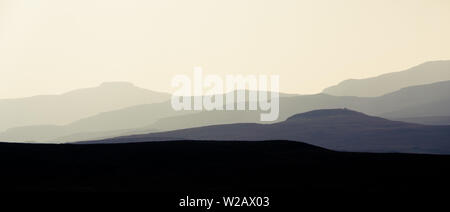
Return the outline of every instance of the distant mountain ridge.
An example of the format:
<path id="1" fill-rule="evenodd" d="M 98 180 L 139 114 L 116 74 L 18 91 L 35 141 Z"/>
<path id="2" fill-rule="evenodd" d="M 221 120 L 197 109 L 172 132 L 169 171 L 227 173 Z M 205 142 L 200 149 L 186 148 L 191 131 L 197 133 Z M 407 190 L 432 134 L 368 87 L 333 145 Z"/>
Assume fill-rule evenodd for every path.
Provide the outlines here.
<path id="1" fill-rule="evenodd" d="M 216 125 L 163 132 L 121 137 L 96 141 L 84 142 L 80 143 L 114 143 L 171 140 L 222 140 L 226 141 L 239 140 L 245 141 L 280 140 L 302 141 L 306 143 L 334 150 L 366 152 L 389 152 L 450 154 L 450 126 L 428 126 L 389 120 L 346 109 L 331 109 L 327 110 L 318 110 L 292 116 L 282 123 L 267 124 L 244 123 L 221 125 Z"/>
<path id="2" fill-rule="evenodd" d="M 450 60 L 443 60 L 441 61 L 437 61 L 427 62 L 403 71 L 384 74 L 379 76 L 363 79 L 352 79 L 346 80 L 334 86 L 329 87 L 323 90 L 323 93 L 338 96 L 347 96 L 370 97 L 380 96 L 389 93 L 399 90 L 399 89 L 411 86 L 427 84 L 443 81 L 450 80 Z"/>

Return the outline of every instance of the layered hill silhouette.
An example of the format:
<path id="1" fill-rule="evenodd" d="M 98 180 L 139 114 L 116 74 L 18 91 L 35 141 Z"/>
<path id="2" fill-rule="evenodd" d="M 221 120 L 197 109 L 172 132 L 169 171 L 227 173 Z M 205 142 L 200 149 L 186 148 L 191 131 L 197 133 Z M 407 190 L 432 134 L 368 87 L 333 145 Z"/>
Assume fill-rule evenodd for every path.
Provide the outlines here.
<path id="1" fill-rule="evenodd" d="M 263 111 L 174 111 L 171 107 L 168 94 L 150 91 L 136 87 L 129 83 L 117 82 L 113 83 L 105 83 L 98 87 L 77 90 L 60 95 L 41 96 L 19 99 L 0 100 L 0 140 L 7 141 L 48 142 L 67 142 L 97 139 L 151 132 L 158 132 L 220 124 L 243 123 L 260 123 L 259 114 Z M 347 108 L 368 114 L 393 120 L 408 121 L 416 123 L 434 125 L 447 125 L 450 114 L 450 81 L 434 82 L 447 79 L 450 61 L 435 61 L 422 64 L 405 71 L 387 74 L 378 77 L 361 80 L 357 80 L 356 87 L 349 86 L 358 91 L 385 89 L 380 94 L 392 90 L 396 91 L 375 97 L 366 97 L 346 96 L 354 94 L 342 94 L 343 96 L 335 96 L 327 94 L 305 95 L 293 95 L 280 93 L 280 114 L 279 119 L 272 123 L 283 121 L 296 114 L 318 109 Z M 392 84 L 396 86 L 384 86 Z M 339 95 L 339 93 L 327 92 Z M 433 82 L 429 84 L 422 83 Z M 369 86 L 364 88 L 360 86 Z"/>
<path id="2" fill-rule="evenodd" d="M 233 140 L 250 141 L 273 140 L 281 140 L 302 141 L 310 144 L 335 150 L 346 151 L 371 152 L 392 152 L 450 154 L 450 126 L 430 126 L 393 121 L 377 117 L 369 116 L 362 113 L 346 109 L 330 109 L 328 110 L 317 110 L 295 115 L 282 122 L 273 124 L 265 124 L 245 123 L 209 126 L 164 132 L 121 137 L 97 141 L 83 142 L 87 143 L 113 143 L 170 140 Z"/>
<path id="3" fill-rule="evenodd" d="M 130 83 L 122 82 L 108 82 L 97 87 L 75 90 L 59 95 L 46 95 L 15 99 L 6 99 L 0 100 L 0 132 L 13 127 L 18 127 L 30 125 L 62 125 L 66 124 L 104 112 L 120 109 L 136 105 L 156 103 L 166 101 L 171 97 L 166 93 L 156 92 L 136 87 Z"/>
<path id="4" fill-rule="evenodd" d="M 450 80 L 450 61 L 446 60 L 447 61 L 437 61 L 427 62 L 403 71 L 385 74 L 375 77 L 363 79 L 352 79 L 346 80 L 334 86 L 324 89 L 322 93 L 338 96 L 348 96 L 371 97 L 380 96 L 406 87 L 418 85 L 434 83 L 434 82 Z"/>
<path id="5" fill-rule="evenodd" d="M 32 141 L 65 142 L 98 139 L 149 132 L 164 131 L 221 124 L 242 123 L 259 123 L 259 115 L 262 111 L 204 111 L 200 112 L 190 111 L 173 111 L 168 101 L 163 103 L 134 106 L 123 109 L 107 112 L 83 119 L 64 126 L 34 126 L 15 128 L 10 129 L 0 134 L 0 140 L 7 141 Z M 442 124 L 441 120 L 450 115 L 450 80 L 431 84 L 408 87 L 395 92 L 378 97 L 361 97 L 333 96 L 325 94 L 291 96 L 293 95 L 281 95 L 280 102 L 280 116 L 276 122 L 284 121 L 289 117 L 299 113 L 320 109 L 347 108 L 369 114 L 395 120 L 405 120 L 416 117 L 424 117 L 420 119 L 416 119 L 415 123 L 432 124 Z"/>

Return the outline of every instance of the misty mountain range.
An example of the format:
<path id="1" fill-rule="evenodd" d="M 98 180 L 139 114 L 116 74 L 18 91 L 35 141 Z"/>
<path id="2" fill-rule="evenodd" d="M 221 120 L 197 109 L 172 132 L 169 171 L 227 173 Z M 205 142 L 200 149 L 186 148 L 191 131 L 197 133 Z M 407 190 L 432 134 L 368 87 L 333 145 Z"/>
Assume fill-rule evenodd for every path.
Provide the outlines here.
<path id="1" fill-rule="evenodd" d="M 0 100 L 0 115 L 5 118 L 0 119 L 0 141 L 52 142 L 68 142 L 101 139 L 129 135 L 154 133 L 147 139 L 164 140 L 168 137 L 179 139 L 198 139 L 196 133 L 186 137 L 173 137 L 175 130 L 191 128 L 213 125 L 226 126 L 225 133 L 230 126 L 225 124 L 250 123 L 259 123 L 259 111 L 173 111 L 170 105 L 169 94 L 150 91 L 136 87 L 128 83 L 106 83 L 96 88 L 83 89 L 70 92 L 61 95 L 32 97 L 21 99 Z M 297 114 L 323 109 L 346 108 L 369 115 L 361 115 L 361 120 L 374 116 L 418 124 L 409 124 L 382 119 L 385 126 L 395 126 L 404 131 L 420 131 L 420 136 L 411 140 L 412 146 L 394 147 L 385 143 L 387 151 L 428 152 L 442 153 L 428 146 L 418 145 L 425 140 L 425 135 L 447 136 L 447 134 L 436 129 L 447 129 L 443 127 L 424 126 L 419 124 L 437 125 L 448 125 L 450 121 L 450 61 L 438 61 L 425 63 L 407 70 L 366 79 L 345 81 L 336 86 L 325 89 L 324 93 L 312 95 L 302 95 L 280 94 L 280 115 L 278 120 L 267 125 L 254 125 L 259 129 L 263 126 L 281 126 L 292 122 L 292 118 Z M 384 151 L 376 148 L 375 140 L 368 141 L 362 146 L 348 144 L 356 141 L 350 137 L 343 136 L 339 137 L 348 143 L 335 143 L 322 137 L 316 137 L 296 128 L 288 127 L 286 128 L 301 133 L 291 137 L 287 131 L 285 136 L 272 132 L 276 137 L 259 137 L 263 139 L 286 139 L 299 140 L 330 148 L 351 151 Z M 321 127 L 314 128 L 316 133 L 329 131 L 335 127 L 325 124 Z M 338 127 L 342 131 L 334 133 L 349 136 L 353 134 L 370 135 L 347 131 Z M 386 142 L 391 138 L 384 138 L 379 144 Z M 230 137 L 216 136 L 228 141 Z M 245 140 L 246 135 L 242 134 L 239 140 Z M 237 124 L 237 128 L 247 126 Z M 302 124 L 302 129 L 309 124 Z M 357 91 L 361 93 L 353 93 L 349 91 Z M 345 119 L 353 117 L 341 116 Z M 355 148 L 348 149 L 349 145 Z M 271 127 L 278 130 L 282 128 Z"/>
<path id="2" fill-rule="evenodd" d="M 259 111 L 204 111 L 200 112 L 188 111 L 173 111 L 168 101 L 160 103 L 140 105 L 103 113 L 77 121 L 65 126 L 33 126 L 13 128 L 6 131 L 0 135 L 1 140 L 36 141 L 71 141 L 88 140 L 150 132 L 173 130 L 219 124 L 242 123 L 259 123 Z M 447 106 L 450 99 L 450 81 L 410 87 L 379 97 L 339 97 L 322 94 L 284 97 L 280 97 L 280 116 L 278 121 L 282 121 L 293 115 L 317 109 L 347 108 L 358 111 L 395 120 L 414 117 L 443 117 L 450 116 L 450 111 Z"/>

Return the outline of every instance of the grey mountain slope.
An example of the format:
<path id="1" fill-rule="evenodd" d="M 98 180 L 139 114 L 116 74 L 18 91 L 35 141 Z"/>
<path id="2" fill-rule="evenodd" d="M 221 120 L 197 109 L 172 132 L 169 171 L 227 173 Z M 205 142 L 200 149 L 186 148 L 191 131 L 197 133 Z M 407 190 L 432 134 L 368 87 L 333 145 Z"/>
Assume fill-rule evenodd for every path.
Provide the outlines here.
<path id="1" fill-rule="evenodd" d="M 148 104 L 165 101 L 169 99 L 170 95 L 166 93 L 155 92 L 136 87 L 129 83 L 119 82 L 114 82 L 110 83 L 104 83 L 98 87 L 82 89 L 76 90 L 59 95 L 48 95 L 17 99 L 6 99 L 0 100 L 0 132 L 13 127 L 32 125 L 62 125 L 103 112 L 114 110 L 135 105 Z"/>
<path id="2" fill-rule="evenodd" d="M 385 74 L 375 77 L 363 79 L 354 79 L 346 80 L 334 86 L 329 87 L 323 90 L 323 93 L 338 96 L 348 96 L 371 97 L 380 96 L 384 94 L 390 93 L 403 88 L 416 85 L 428 84 L 440 81 L 450 80 L 450 60 L 446 60 L 444 61 L 439 61 L 427 62 L 403 71 Z"/>
<path id="3" fill-rule="evenodd" d="M 285 121 L 272 124 L 241 123 L 237 124 L 217 125 L 163 132 L 121 137 L 83 143 L 109 143 L 155 141 L 179 139 L 186 140 L 246 140 L 250 141 L 271 140 L 285 140 L 302 141 L 311 144 L 335 150 L 373 152 L 397 152 L 420 153 L 450 153 L 450 126 L 430 126 L 406 123 L 366 115 L 358 112 L 345 109 L 329 109 L 325 110 L 318 110 L 292 116 Z"/>

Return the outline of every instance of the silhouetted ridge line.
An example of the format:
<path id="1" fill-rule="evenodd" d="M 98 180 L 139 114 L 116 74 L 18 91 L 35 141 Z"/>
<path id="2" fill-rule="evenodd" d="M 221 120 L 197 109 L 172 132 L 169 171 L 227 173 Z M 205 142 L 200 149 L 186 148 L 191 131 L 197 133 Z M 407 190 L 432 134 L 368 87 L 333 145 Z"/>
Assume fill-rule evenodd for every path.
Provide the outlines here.
<path id="1" fill-rule="evenodd" d="M 363 116 L 368 117 L 366 114 L 344 108 L 342 109 L 329 109 L 315 110 L 307 112 L 294 115 L 288 118 L 287 121 L 290 121 L 298 119 L 311 118 L 329 118 L 335 116 Z"/>

